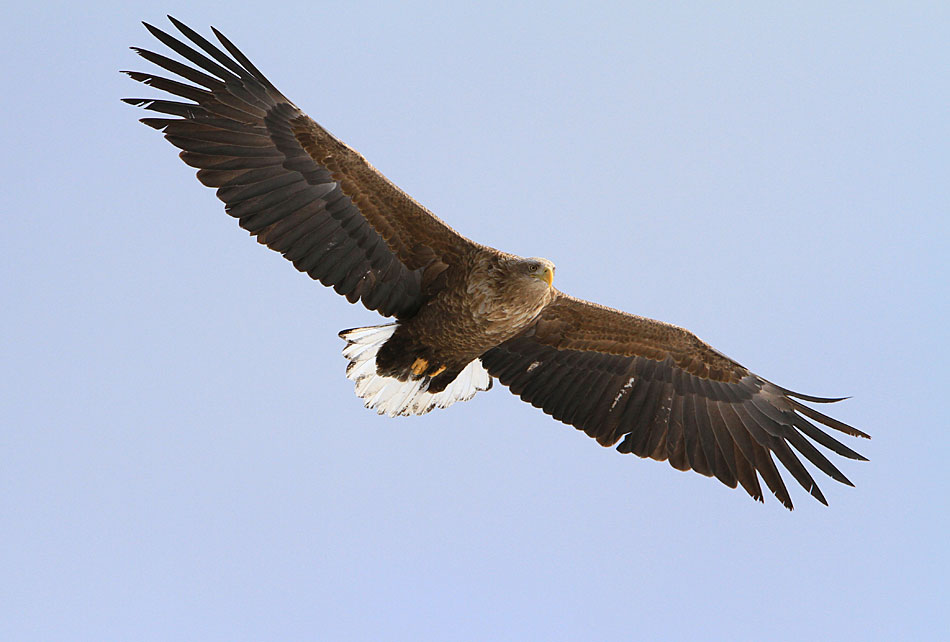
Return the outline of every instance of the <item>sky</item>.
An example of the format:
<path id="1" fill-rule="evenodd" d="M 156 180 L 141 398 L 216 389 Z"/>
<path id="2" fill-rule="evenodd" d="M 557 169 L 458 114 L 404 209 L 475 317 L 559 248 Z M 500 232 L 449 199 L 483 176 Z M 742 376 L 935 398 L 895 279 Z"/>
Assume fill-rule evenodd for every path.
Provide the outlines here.
<path id="1" fill-rule="evenodd" d="M 946 639 L 948 579 L 948 331 L 950 16 L 947 3 L 472 3 L 215 3 L 20 3 L 5 9 L 0 34 L 4 78 L 0 258 L 0 638 L 17 640 L 320 639 L 331 640 Z M 224 31 L 287 96 L 460 232 L 484 244 L 556 261 L 558 288 L 577 296 L 683 326 L 754 371 L 785 387 L 820 396 L 851 396 L 827 411 L 874 436 L 871 441 L 842 438 L 871 461 L 833 460 L 857 487 L 820 479 L 829 508 L 792 487 L 796 510 L 788 513 L 770 494 L 763 505 L 711 479 L 605 448 L 522 402 L 501 387 L 424 417 L 389 419 L 364 409 L 345 376 L 338 330 L 384 321 L 307 278 L 247 236 L 158 133 L 136 122 L 144 114 L 118 99 L 156 93 L 117 72 L 153 69 L 127 47 L 161 48 L 138 22 L 165 23 L 167 12 L 206 34 L 210 24 Z"/>

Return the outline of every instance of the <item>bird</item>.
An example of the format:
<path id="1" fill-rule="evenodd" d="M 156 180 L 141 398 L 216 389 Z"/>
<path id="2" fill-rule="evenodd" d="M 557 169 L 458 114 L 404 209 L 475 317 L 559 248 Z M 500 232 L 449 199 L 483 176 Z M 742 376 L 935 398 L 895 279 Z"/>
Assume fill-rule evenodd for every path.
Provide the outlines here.
<path id="1" fill-rule="evenodd" d="M 359 154 L 313 120 L 277 89 L 228 38 L 212 26 L 217 45 L 169 15 L 180 37 L 143 22 L 148 32 L 185 62 L 135 46 L 137 55 L 175 77 L 135 71 L 121 72 L 165 94 L 160 98 L 125 98 L 124 102 L 157 113 L 140 121 L 162 132 L 203 185 L 214 188 L 226 211 L 260 243 L 282 254 L 295 268 L 354 302 L 393 320 L 386 324 L 342 330 L 347 375 L 365 406 L 387 416 L 419 415 L 463 401 L 491 388 L 495 379 L 524 401 L 595 439 L 600 445 L 715 478 L 730 488 L 742 487 L 754 500 L 765 501 L 760 479 L 782 504 L 791 511 L 794 505 L 775 459 L 815 500 L 828 503 L 800 456 L 833 480 L 854 486 L 815 444 L 847 459 L 867 459 L 825 431 L 829 428 L 854 437 L 870 436 L 805 404 L 841 401 L 793 392 L 755 374 L 681 327 L 616 310 L 565 294 L 553 286 L 555 264 L 546 258 L 526 258 L 485 246 L 461 235 L 390 181 Z"/>

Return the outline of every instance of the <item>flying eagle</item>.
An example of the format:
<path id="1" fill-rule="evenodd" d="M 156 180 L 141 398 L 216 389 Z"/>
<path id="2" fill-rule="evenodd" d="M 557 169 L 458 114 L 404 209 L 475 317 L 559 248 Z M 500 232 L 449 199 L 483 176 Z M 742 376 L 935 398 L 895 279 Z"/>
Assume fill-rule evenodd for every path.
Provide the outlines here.
<path id="1" fill-rule="evenodd" d="M 169 19 L 192 46 L 146 23 L 152 35 L 191 64 L 135 47 L 141 57 L 188 82 L 140 72 L 124 72 L 136 80 L 173 95 L 174 99 L 133 98 L 124 101 L 164 115 L 141 120 L 164 134 L 204 185 L 215 188 L 228 213 L 263 244 L 281 253 L 300 271 L 395 322 L 343 331 L 348 375 L 366 406 L 389 416 L 421 414 L 465 400 L 491 387 L 493 376 L 528 403 L 608 446 L 712 477 L 761 501 L 763 495 L 757 475 L 789 510 L 793 505 L 772 454 L 815 499 L 828 503 L 795 451 L 833 479 L 853 485 L 811 442 L 851 459 L 866 459 L 816 426 L 815 422 L 858 438 L 869 435 L 800 403 L 840 401 L 794 393 L 755 374 L 681 328 L 574 298 L 552 287 L 555 266 L 550 260 L 515 256 L 466 239 L 393 184 L 360 155 L 307 116 L 285 96 L 219 31 L 211 29 L 226 52 L 174 18 Z"/>

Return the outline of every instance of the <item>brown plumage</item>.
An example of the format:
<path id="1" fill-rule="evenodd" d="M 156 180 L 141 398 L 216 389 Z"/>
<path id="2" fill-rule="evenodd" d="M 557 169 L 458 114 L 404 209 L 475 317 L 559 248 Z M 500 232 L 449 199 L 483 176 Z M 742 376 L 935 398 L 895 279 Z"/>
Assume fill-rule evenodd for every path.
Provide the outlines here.
<path id="1" fill-rule="evenodd" d="M 490 387 L 493 376 L 526 401 L 618 451 L 670 462 L 675 468 L 713 476 L 732 488 L 741 485 L 753 498 L 762 499 L 759 477 L 788 509 L 793 505 L 773 455 L 812 496 L 827 502 L 798 455 L 835 480 L 852 484 L 811 442 L 851 459 L 865 459 L 811 422 L 855 436 L 868 436 L 801 403 L 838 401 L 796 394 L 757 376 L 681 328 L 617 311 L 567 296 L 552 287 L 554 264 L 544 259 L 524 259 L 476 243 L 460 235 L 382 176 L 363 157 L 327 132 L 279 92 L 230 41 L 214 29 L 224 51 L 173 18 L 171 22 L 197 49 L 146 23 L 153 36 L 192 64 L 185 64 L 139 48 L 140 56 L 189 82 L 129 71 L 130 77 L 184 100 L 124 99 L 164 116 L 141 119 L 182 150 L 181 159 L 197 169 L 200 182 L 215 189 L 227 212 L 262 243 L 284 255 L 297 268 L 355 302 L 397 320 L 395 324 L 344 331 L 349 375 L 367 406 L 389 415 L 418 414 L 462 400 Z"/>

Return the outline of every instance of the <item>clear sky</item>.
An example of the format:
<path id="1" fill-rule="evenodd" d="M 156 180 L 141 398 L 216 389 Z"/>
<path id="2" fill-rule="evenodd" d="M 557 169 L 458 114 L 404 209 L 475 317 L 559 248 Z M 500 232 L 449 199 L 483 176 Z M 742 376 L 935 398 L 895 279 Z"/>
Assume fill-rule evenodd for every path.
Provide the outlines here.
<path id="1" fill-rule="evenodd" d="M 946 639 L 948 584 L 948 235 L 950 158 L 950 14 L 946 2 L 764 3 L 470 4 L 228 3 L 20 3 L 6 9 L 0 27 L 3 74 L 0 268 L 0 638 L 11 640 L 419 639 Z M 339 329 L 383 322 L 312 281 L 248 237 L 163 139 L 120 97 L 156 94 L 116 72 L 151 68 L 126 47 L 160 48 L 137 21 L 163 22 L 168 11 L 206 34 L 209 23 L 221 28 L 295 102 L 459 231 L 483 243 L 557 262 L 557 286 L 575 295 L 686 327 L 751 369 L 786 387 L 817 395 L 853 396 L 830 413 L 874 435 L 871 442 L 843 438 L 872 461 L 836 461 L 857 488 L 821 479 L 830 508 L 794 488 L 791 514 L 769 495 L 764 506 L 707 478 L 604 448 L 497 387 L 451 409 L 408 420 L 380 418 L 363 408 L 345 377 Z"/>

